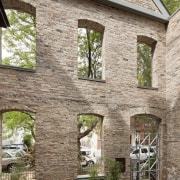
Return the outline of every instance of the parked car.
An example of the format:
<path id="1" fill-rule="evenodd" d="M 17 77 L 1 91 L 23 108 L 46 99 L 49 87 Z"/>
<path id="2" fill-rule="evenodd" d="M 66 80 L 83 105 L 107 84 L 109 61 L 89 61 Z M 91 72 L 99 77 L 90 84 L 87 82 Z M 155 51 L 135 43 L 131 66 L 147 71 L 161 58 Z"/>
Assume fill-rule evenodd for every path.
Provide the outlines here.
<path id="1" fill-rule="evenodd" d="M 7 152 L 8 152 L 12 154 L 13 156 L 18 157 L 25 157 L 23 156 L 27 153 L 21 149 L 8 149 L 4 151 Z"/>
<path id="2" fill-rule="evenodd" d="M 93 166 L 96 162 L 95 154 L 94 153 L 91 149 L 83 148 L 81 150 L 81 165 L 84 166 Z"/>
<path id="3" fill-rule="evenodd" d="M 130 152 L 131 152 L 140 147 L 142 145 L 131 145 L 130 148 Z"/>
<path id="4" fill-rule="evenodd" d="M 2 149 L 22 149 L 23 151 L 27 152 L 27 146 L 24 144 L 13 144 L 9 145 L 3 145 Z"/>
<path id="5" fill-rule="evenodd" d="M 81 166 L 85 166 L 83 167 L 89 166 L 93 166 L 95 163 L 92 159 L 87 156 L 83 156 L 82 154 L 81 159 Z"/>
<path id="6" fill-rule="evenodd" d="M 152 157 L 156 154 L 155 149 L 154 147 L 144 146 L 140 147 L 137 147 L 139 148 L 133 150 L 130 154 L 131 161 L 132 160 L 140 160 L 138 161 L 143 162 L 147 160 L 149 158 L 147 157 Z"/>
<path id="7" fill-rule="evenodd" d="M 12 170 L 16 168 L 17 165 L 20 165 L 24 163 L 23 158 L 22 159 L 23 155 L 22 156 L 21 152 L 12 152 L 8 150 L 6 150 L 2 152 L 2 171 L 12 172 Z"/>

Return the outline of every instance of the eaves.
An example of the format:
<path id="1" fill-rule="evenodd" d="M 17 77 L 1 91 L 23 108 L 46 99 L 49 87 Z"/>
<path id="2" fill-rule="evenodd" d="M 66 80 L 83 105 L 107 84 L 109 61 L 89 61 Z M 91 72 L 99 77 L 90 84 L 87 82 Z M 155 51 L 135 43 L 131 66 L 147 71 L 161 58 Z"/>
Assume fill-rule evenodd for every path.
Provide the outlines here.
<path id="1" fill-rule="evenodd" d="M 170 16 L 167 10 L 161 0 L 153 0 L 156 6 L 159 10 L 160 13 L 158 13 L 154 11 L 147 9 L 144 8 L 129 2 L 122 0 L 95 0 L 96 2 L 104 4 L 115 8 L 127 11 L 133 13 L 137 14 L 144 17 L 158 21 L 162 23 L 167 24 L 169 22 L 169 18 Z"/>

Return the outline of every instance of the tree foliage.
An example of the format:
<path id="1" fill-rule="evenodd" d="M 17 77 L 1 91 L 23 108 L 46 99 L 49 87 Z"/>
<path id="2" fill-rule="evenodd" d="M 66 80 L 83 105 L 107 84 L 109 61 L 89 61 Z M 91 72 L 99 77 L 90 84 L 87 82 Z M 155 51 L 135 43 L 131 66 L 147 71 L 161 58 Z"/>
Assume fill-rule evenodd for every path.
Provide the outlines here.
<path id="1" fill-rule="evenodd" d="M 27 145 L 26 146 L 28 147 L 29 150 L 31 148 L 33 143 L 32 140 L 32 135 L 30 134 L 24 134 L 23 139 L 23 143 Z"/>
<path id="2" fill-rule="evenodd" d="M 36 40 L 35 17 L 27 13 L 18 11 L 16 10 L 6 10 L 7 16 L 10 23 L 10 27 L 5 29 L 3 29 L 2 38 L 2 44 L 3 48 L 2 55 L 3 57 L 2 62 L 4 65 L 8 65 L 20 67 L 24 68 L 33 69 L 35 66 L 35 58 L 36 44 Z"/>
<path id="3" fill-rule="evenodd" d="M 78 76 L 80 77 L 84 77 L 96 79 L 101 79 L 102 77 L 102 61 L 101 57 L 102 43 L 102 34 L 93 30 L 83 28 L 79 28 L 78 31 Z"/>
<path id="4" fill-rule="evenodd" d="M 149 46 L 145 44 L 140 43 L 137 47 L 137 55 L 138 53 L 137 60 L 137 75 L 138 85 L 142 86 L 151 87 L 152 85 L 152 48 Z"/>
<path id="5" fill-rule="evenodd" d="M 144 115 L 139 115 L 135 116 L 135 127 L 132 127 L 136 129 L 137 128 L 140 126 L 140 124 L 143 125 L 143 129 L 144 133 L 147 133 L 156 134 L 158 130 L 158 125 L 159 121 L 157 119 Z M 136 126 L 137 123 L 137 127 Z"/>
<path id="6" fill-rule="evenodd" d="M 79 115 L 78 118 L 78 124 L 79 134 L 78 138 L 80 139 L 88 135 L 94 130 L 98 131 L 99 126 L 97 126 L 99 121 L 100 121 L 100 117 L 93 115 Z"/>
<path id="7" fill-rule="evenodd" d="M 3 126 L 6 131 L 8 134 L 6 137 L 7 138 L 9 138 L 13 136 L 17 132 L 21 129 L 25 130 L 24 131 L 25 138 L 27 141 L 27 136 L 29 139 L 31 135 L 31 140 L 31 141 L 35 141 L 36 137 L 35 136 L 35 119 L 33 114 L 27 112 L 13 111 L 9 111 L 11 112 L 7 112 L 3 113 Z M 28 134 L 30 135 L 29 138 L 27 134 Z"/>
<path id="8" fill-rule="evenodd" d="M 171 14 L 175 12 L 179 7 L 180 9 L 180 0 L 163 0 L 163 2 L 170 13 Z"/>
<path id="9" fill-rule="evenodd" d="M 81 142 L 80 142 L 82 138 L 84 138 L 86 136 L 90 136 L 92 132 L 100 133 L 101 127 L 101 118 L 99 116 L 91 115 L 79 115 L 77 119 L 78 125 L 78 137 L 77 141 L 79 150 L 79 154 L 80 152 Z"/>
<path id="10" fill-rule="evenodd" d="M 105 180 L 121 180 L 122 164 L 119 162 L 113 159 L 107 158 L 105 158 L 106 171 L 105 174 Z"/>

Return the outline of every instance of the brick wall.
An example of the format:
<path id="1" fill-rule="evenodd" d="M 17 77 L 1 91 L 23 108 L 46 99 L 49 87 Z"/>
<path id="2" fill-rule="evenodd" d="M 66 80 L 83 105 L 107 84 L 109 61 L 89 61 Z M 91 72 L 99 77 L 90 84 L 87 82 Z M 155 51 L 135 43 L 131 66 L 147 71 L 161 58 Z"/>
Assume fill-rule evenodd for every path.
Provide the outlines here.
<path id="1" fill-rule="evenodd" d="M 136 4 L 136 5 L 144 8 L 150 10 L 160 13 L 157 7 L 153 1 L 153 0 L 146 1 L 142 0 L 125 0 L 128 2 Z"/>
<path id="2" fill-rule="evenodd" d="M 177 155 L 176 157 L 177 149 L 179 149 L 178 145 L 180 142 L 179 138 L 180 134 L 179 130 L 180 126 L 179 117 L 180 119 L 180 53 L 179 55 L 180 49 L 180 39 L 179 41 L 180 33 L 180 28 L 179 24 L 180 20 L 180 11 L 179 11 L 171 17 L 167 33 L 167 62 L 166 60 L 167 79 L 166 84 L 167 82 L 167 99 L 168 105 L 167 128 L 168 132 L 167 145 L 168 143 L 167 149 L 168 165 L 167 170 L 169 179 L 177 178 L 177 180 L 180 176 L 180 159 Z"/>
<path id="3" fill-rule="evenodd" d="M 151 114 L 161 119 L 161 134 L 162 160 L 162 167 L 167 159 L 163 156 L 166 152 L 163 147 L 165 147 L 166 123 L 166 61 L 166 27 L 164 24 L 133 14 L 95 3 L 94 1 L 74 0 L 64 1 L 66 0 L 38 0 L 35 4 L 35 0 L 25 0 L 36 8 L 37 32 L 37 55 L 36 70 L 31 72 L 22 71 L 15 69 L 0 67 L 0 112 L 11 110 L 23 110 L 35 112 L 36 118 L 36 179 L 41 180 L 57 179 L 62 180 L 71 180 L 76 178 L 77 172 L 77 156 L 78 152 L 77 141 L 77 115 L 83 113 L 93 113 L 103 116 L 103 150 L 104 156 L 108 156 L 114 158 L 126 158 L 126 171 L 123 176 L 125 180 L 130 179 L 129 159 L 130 117 L 139 114 Z M 105 67 L 104 77 L 105 81 L 100 82 L 78 79 L 77 74 L 77 37 L 78 19 L 86 19 L 100 23 L 105 27 L 103 45 L 103 63 Z M 156 69 L 156 89 L 147 89 L 137 88 L 136 79 L 136 60 L 137 36 L 142 35 L 155 39 L 157 43 L 155 55 Z M 176 15 L 172 21 L 175 21 Z"/>

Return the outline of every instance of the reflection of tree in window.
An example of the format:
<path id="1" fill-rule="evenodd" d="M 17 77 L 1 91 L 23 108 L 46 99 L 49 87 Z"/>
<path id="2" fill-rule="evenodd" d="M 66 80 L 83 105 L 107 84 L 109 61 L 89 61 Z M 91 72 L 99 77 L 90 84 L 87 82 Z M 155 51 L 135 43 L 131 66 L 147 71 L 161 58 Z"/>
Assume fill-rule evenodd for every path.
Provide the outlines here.
<path id="1" fill-rule="evenodd" d="M 102 59 L 101 55 L 102 45 L 102 34 L 91 29 L 82 28 L 78 28 L 78 76 L 80 77 L 96 79 L 102 79 Z"/>
<path id="2" fill-rule="evenodd" d="M 14 10 L 6 10 L 7 16 L 9 20 L 10 24 L 10 28 L 8 28 L 3 30 L 2 39 L 3 48 L 2 53 L 2 64 L 7 65 L 21 67 L 23 68 L 34 69 L 35 65 L 35 60 L 36 42 L 35 17 L 27 13 Z"/>
<path id="3" fill-rule="evenodd" d="M 152 64 L 153 48 L 143 43 L 138 43 L 137 50 L 137 55 L 138 53 L 137 60 L 137 75 L 138 85 L 142 86 L 151 87 L 152 87 Z"/>

